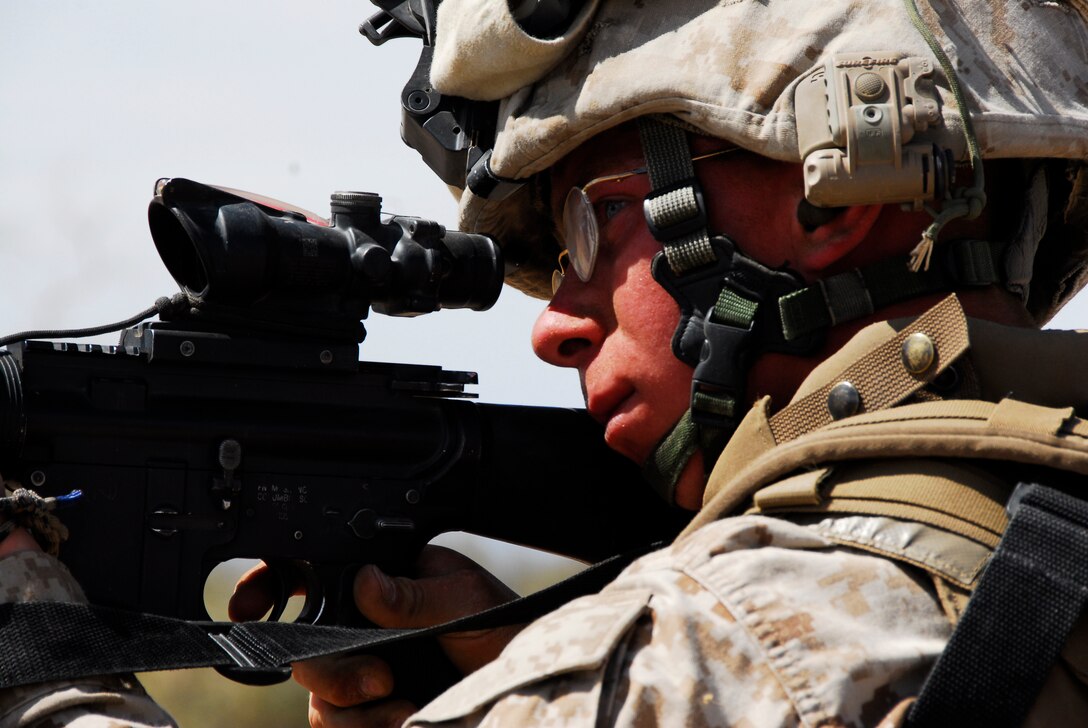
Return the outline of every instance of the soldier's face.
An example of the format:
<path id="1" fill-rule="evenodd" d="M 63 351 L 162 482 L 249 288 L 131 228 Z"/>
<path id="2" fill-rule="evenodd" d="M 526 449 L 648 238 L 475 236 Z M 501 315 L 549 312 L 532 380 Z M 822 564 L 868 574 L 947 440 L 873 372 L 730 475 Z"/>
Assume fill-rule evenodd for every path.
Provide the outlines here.
<path id="1" fill-rule="evenodd" d="M 589 413 L 605 426 L 605 440 L 611 448 L 641 464 L 687 408 L 693 369 L 672 355 L 670 341 L 680 316 L 677 303 L 651 276 L 650 261 L 661 248 L 644 223 L 641 200 L 649 191 L 647 176 L 640 174 L 587 191 L 598 217 L 600 246 L 592 277 L 584 284 L 571 269 L 534 327 L 531 340 L 538 356 L 553 365 L 577 368 Z M 643 165 L 637 138 L 632 149 L 629 137 L 603 136 L 568 156 L 552 173 L 553 209 L 558 218 L 568 191 L 599 176 L 631 170 Z"/>
<path id="2" fill-rule="evenodd" d="M 641 201 L 650 190 L 647 175 L 639 174 L 591 187 L 586 193 L 595 211 L 599 232 L 599 252 L 591 278 L 585 283 L 571 269 L 534 327 L 532 338 L 535 353 L 550 364 L 578 369 L 589 413 L 604 425 L 607 445 L 642 464 L 689 406 L 692 369 L 673 355 L 670 343 L 680 317 L 677 302 L 651 277 L 651 260 L 663 248 L 646 227 Z M 746 253 L 772 266 L 802 263 L 800 252 L 790 247 L 798 239 L 795 209 L 803 194 L 799 169 L 739 152 L 697 162 L 696 171 L 707 197 L 710 231 L 727 233 Z M 618 175 L 645 166 L 636 127 L 629 124 L 601 134 L 570 154 L 552 169 L 552 209 L 559 222 L 569 189 L 607 175 Z M 706 482 L 693 466 L 678 486 L 677 503 L 697 509 Z M 695 139 L 693 152 L 702 155 L 722 148 L 719 140 Z M 749 383 L 750 396 L 771 391 L 765 382 Z"/>

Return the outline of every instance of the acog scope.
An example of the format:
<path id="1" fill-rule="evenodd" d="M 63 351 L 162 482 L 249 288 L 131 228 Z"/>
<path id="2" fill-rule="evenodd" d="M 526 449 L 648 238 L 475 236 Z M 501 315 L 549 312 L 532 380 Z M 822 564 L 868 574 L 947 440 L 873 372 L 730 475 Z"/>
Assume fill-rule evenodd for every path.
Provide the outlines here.
<path id="1" fill-rule="evenodd" d="M 495 242 L 486 236 L 450 231 L 433 221 L 396 215 L 382 222 L 380 196 L 364 192 L 338 192 L 333 194 L 329 221 L 298 208 L 245 192 L 175 178 L 159 180 L 148 211 L 151 234 L 165 266 L 194 303 L 216 313 L 245 308 L 247 317 L 296 321 L 323 317 L 325 326 L 340 318 L 358 324 L 370 308 L 389 315 L 414 315 L 444 308 L 489 309 L 501 291 L 503 272 L 501 253 Z"/>

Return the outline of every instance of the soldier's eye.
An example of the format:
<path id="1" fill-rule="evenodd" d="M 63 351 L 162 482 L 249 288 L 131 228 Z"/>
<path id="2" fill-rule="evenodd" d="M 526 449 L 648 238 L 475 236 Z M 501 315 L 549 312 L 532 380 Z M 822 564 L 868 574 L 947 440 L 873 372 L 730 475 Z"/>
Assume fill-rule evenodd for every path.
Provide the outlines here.
<path id="1" fill-rule="evenodd" d="M 609 199 L 611 200 L 606 200 L 601 203 L 601 208 L 604 219 L 609 220 L 612 218 L 628 205 L 628 201 L 617 199 Z"/>

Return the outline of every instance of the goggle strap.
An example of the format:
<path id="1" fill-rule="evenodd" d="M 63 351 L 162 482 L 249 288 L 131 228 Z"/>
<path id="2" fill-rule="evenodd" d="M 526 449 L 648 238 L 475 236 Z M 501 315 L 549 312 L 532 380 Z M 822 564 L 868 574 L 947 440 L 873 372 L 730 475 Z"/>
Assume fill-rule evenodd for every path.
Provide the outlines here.
<path id="1" fill-rule="evenodd" d="M 653 191 L 675 186 L 684 181 L 694 178 L 694 168 L 691 157 L 690 149 L 685 132 L 677 126 L 665 123 L 652 116 L 643 116 L 638 119 L 639 134 L 646 161 L 647 172 Z"/>

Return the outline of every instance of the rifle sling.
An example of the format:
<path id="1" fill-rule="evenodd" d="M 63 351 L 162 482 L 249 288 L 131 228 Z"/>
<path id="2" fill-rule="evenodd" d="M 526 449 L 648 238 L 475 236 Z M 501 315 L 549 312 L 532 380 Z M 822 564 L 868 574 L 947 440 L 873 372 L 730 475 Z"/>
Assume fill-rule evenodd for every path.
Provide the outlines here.
<path id="1" fill-rule="evenodd" d="M 396 645 L 398 650 L 420 638 L 529 622 L 579 596 L 599 591 L 636 558 L 665 545 L 661 541 L 603 560 L 569 578 L 533 594 L 484 611 L 442 624 L 423 629 L 382 629 L 271 622 L 239 623 L 185 620 L 94 605 L 57 602 L 0 603 L 0 688 L 101 675 L 202 667 L 221 668 L 234 679 L 260 684 L 286 679 L 290 663 L 317 657 Z"/>

